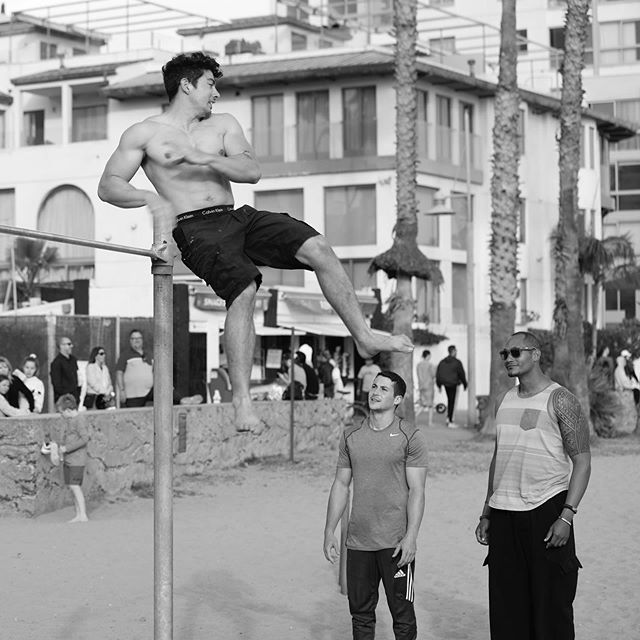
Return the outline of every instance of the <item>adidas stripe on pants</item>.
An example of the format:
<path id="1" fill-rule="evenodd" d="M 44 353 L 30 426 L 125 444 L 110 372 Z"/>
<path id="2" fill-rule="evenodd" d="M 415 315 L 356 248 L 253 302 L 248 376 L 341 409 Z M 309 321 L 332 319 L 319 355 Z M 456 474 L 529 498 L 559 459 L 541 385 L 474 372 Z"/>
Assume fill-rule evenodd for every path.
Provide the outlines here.
<path id="1" fill-rule="evenodd" d="M 388 605 L 393 621 L 393 628 L 396 640 L 415 640 L 417 636 L 417 627 L 413 602 L 414 598 L 414 586 L 413 582 L 415 562 L 398 568 L 399 553 L 396 558 L 391 558 L 395 549 L 384 549 L 377 551 L 359 551 L 347 549 L 347 588 L 354 640 L 374 640 L 376 618 L 375 611 L 378 600 L 379 586 L 381 579 L 384 587 Z"/>

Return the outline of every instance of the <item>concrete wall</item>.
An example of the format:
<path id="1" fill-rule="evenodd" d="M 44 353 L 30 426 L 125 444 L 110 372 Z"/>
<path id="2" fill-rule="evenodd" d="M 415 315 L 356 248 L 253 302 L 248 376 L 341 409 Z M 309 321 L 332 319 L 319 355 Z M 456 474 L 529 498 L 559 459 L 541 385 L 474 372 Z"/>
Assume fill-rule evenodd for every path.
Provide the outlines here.
<path id="1" fill-rule="evenodd" d="M 174 411 L 174 476 L 197 474 L 209 469 L 230 467 L 251 459 L 276 455 L 289 456 L 289 402 L 258 402 L 257 411 L 269 427 L 259 436 L 236 433 L 232 423 L 233 410 L 230 404 L 188 406 L 175 406 Z M 40 453 L 45 433 L 50 433 L 52 441 L 56 440 L 62 426 L 62 418 L 56 415 L 23 418 L 4 418 L 0 424 L 0 515 L 34 516 L 72 504 L 70 493 L 63 483 L 61 466 L 53 466 L 48 457 Z M 153 410 L 149 408 L 84 413 L 78 418 L 87 420 L 91 434 L 83 487 L 86 496 L 93 499 L 126 491 L 136 484 L 153 482 Z M 323 445 L 335 446 L 343 428 L 346 404 L 339 400 L 321 400 L 312 402 L 297 402 L 295 409 L 295 451 L 299 452 Z M 178 414 L 186 415 L 186 451 L 179 453 Z"/>

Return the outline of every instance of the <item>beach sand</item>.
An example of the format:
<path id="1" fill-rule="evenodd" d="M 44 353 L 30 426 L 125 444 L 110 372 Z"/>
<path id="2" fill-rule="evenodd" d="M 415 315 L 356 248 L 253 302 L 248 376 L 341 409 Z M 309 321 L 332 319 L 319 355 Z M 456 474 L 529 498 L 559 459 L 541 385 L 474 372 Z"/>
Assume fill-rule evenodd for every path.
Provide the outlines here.
<path id="1" fill-rule="evenodd" d="M 326 505 L 337 454 L 329 448 L 305 455 L 293 465 L 285 461 L 263 461 L 249 466 L 177 481 L 174 505 L 174 639 L 179 640 L 241 639 L 246 640 L 346 640 L 352 636 L 347 601 L 337 587 L 337 568 L 323 559 L 322 537 Z M 96 640 L 147 640 L 153 637 L 153 501 L 141 491 L 89 507 L 89 524 L 66 524 L 73 515 L 71 507 L 33 519 L 4 518 L 0 522 L 0 636 L 5 640 L 61 639 Z M 427 505 L 418 543 L 415 596 L 420 638 L 438 640 L 482 640 L 488 638 L 486 549 L 475 542 L 474 532 L 486 489 L 486 473 L 492 446 L 490 442 L 477 442 L 467 429 L 452 431 L 439 424 L 427 429 L 432 460 L 427 489 Z M 580 573 L 575 609 L 577 640 L 634 640 L 640 637 L 640 576 L 638 488 L 640 484 L 640 448 L 637 437 L 598 448 L 594 455 L 592 479 L 575 521 L 578 556 L 585 568 Z M 377 640 L 392 640 L 391 622 L 382 593 L 378 609 Z"/>

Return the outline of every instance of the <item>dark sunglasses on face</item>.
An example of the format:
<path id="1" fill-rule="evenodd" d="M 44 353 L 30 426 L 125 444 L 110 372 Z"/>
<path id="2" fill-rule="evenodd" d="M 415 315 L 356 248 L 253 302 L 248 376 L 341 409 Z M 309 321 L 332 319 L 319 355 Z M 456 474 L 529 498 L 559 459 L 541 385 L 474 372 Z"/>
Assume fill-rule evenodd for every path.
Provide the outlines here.
<path id="1" fill-rule="evenodd" d="M 499 352 L 500 357 L 505 361 L 510 354 L 514 359 L 518 359 L 523 351 L 532 351 L 537 350 L 534 348 L 514 347 L 509 349 L 504 349 Z"/>
<path id="2" fill-rule="evenodd" d="M 105 351 L 99 351 L 97 355 L 105 355 Z"/>

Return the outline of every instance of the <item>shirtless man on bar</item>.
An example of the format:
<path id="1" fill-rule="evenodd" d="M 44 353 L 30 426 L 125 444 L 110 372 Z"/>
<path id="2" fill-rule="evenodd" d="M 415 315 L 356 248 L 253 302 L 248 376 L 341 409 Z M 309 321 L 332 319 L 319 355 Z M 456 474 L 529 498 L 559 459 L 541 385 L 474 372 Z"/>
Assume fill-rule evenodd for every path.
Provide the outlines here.
<path id="1" fill-rule="evenodd" d="M 118 146 L 106 165 L 98 187 L 98 195 L 102 200 L 123 208 L 148 206 L 152 214 L 173 227 L 173 237 L 187 267 L 208 284 L 226 302 L 225 342 L 232 388 L 236 430 L 260 433 L 265 426 L 253 409 L 249 389 L 255 342 L 254 311 L 256 292 L 262 280 L 258 265 L 291 270 L 301 268 L 315 271 L 324 295 L 348 328 L 362 357 L 370 357 L 381 351 L 411 352 L 414 346 L 405 335 L 386 336 L 374 333 L 366 323 L 350 280 L 326 239 L 310 226 L 284 213 L 257 211 L 246 204 L 236 210 L 230 182 L 257 184 L 262 174 L 253 150 L 237 120 L 228 113 L 211 113 L 219 95 L 215 82 L 223 74 L 216 60 L 201 52 L 177 55 L 163 67 L 164 85 L 170 101 L 169 107 L 160 115 L 150 117 L 130 127 L 123 133 Z M 129 183 L 141 166 L 157 192 L 136 188 Z"/>

